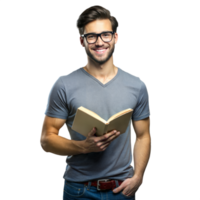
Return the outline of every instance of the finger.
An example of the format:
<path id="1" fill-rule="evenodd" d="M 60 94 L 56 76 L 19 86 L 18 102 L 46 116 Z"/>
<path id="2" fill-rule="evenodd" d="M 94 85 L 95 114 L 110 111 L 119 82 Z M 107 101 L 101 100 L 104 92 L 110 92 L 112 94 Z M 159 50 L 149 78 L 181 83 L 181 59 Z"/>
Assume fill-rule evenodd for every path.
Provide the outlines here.
<path id="1" fill-rule="evenodd" d="M 120 132 L 119 132 L 115 133 L 115 134 L 110 136 L 107 140 L 107 141 L 111 141 L 118 137 L 120 134 Z"/>
<path id="2" fill-rule="evenodd" d="M 120 131 L 119 130 L 116 134 L 116 136 L 119 136 L 120 135 Z"/>
<path id="3" fill-rule="evenodd" d="M 114 130 L 110 132 L 105 134 L 106 135 L 102 136 L 101 140 L 105 140 L 113 135 L 118 131 Z"/>
<path id="4" fill-rule="evenodd" d="M 107 143 L 102 149 L 102 151 L 106 150 L 106 149 L 109 145 L 111 143 Z"/>
<path id="5" fill-rule="evenodd" d="M 96 134 L 96 131 L 95 126 L 90 132 L 91 137 L 92 136 Z"/>
<path id="6" fill-rule="evenodd" d="M 109 141 L 107 142 L 102 145 L 104 149 L 106 147 L 110 144 L 110 143 Z"/>
<path id="7" fill-rule="evenodd" d="M 99 140 L 102 142 L 98 142 L 97 146 L 101 146 L 105 144 L 109 143 L 115 139 L 115 138 L 119 136 L 120 132 L 117 132 L 117 133 L 113 135 L 106 139 L 102 140 Z"/>

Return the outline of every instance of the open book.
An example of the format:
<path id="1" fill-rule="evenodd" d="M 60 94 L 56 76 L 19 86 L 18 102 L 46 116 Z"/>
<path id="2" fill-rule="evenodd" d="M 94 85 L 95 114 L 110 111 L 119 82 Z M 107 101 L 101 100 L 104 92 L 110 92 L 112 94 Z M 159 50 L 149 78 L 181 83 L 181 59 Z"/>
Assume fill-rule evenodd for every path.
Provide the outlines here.
<path id="1" fill-rule="evenodd" d="M 87 137 L 88 133 L 92 130 L 93 127 L 96 127 L 96 136 L 100 136 L 105 134 L 110 131 L 115 130 L 120 131 L 120 134 L 124 133 L 126 130 L 130 121 L 132 115 L 133 109 L 129 108 L 119 112 L 110 117 L 107 121 L 100 117 L 99 115 L 92 111 L 82 106 L 81 106 L 77 109 L 76 114 L 72 125 L 72 129 L 77 132 Z"/>

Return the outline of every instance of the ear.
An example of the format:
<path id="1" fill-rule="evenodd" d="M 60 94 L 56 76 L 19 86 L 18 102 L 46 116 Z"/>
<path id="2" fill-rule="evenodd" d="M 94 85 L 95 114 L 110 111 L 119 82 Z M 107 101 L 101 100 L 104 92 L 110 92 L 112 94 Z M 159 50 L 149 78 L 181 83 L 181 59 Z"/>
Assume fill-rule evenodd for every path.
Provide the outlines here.
<path id="1" fill-rule="evenodd" d="M 115 34 L 115 44 L 119 44 L 120 38 L 120 34 L 121 33 L 117 32 Z"/>
<path id="2" fill-rule="evenodd" d="M 78 43 L 81 48 L 84 48 L 83 38 L 80 36 L 78 36 Z"/>
<path id="3" fill-rule="evenodd" d="M 83 47 L 85 47 L 84 40 L 85 39 L 80 36 L 80 42 Z"/>

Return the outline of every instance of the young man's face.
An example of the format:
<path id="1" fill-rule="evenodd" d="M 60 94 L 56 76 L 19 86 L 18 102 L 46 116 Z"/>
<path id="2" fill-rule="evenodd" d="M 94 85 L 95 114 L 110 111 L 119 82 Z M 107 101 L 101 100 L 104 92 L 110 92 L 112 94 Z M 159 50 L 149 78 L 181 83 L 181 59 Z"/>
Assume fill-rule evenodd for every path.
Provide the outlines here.
<path id="1" fill-rule="evenodd" d="M 103 64 L 109 60 L 112 55 L 113 54 L 115 45 L 117 41 L 118 37 L 117 33 L 116 32 L 113 36 L 112 40 L 109 42 L 104 42 L 99 36 L 98 39 L 95 44 L 88 44 L 85 37 L 84 40 L 82 37 L 80 38 L 82 46 L 84 46 L 88 57 L 99 64 Z M 96 20 L 89 23 L 85 26 L 84 30 L 84 34 L 91 33 L 101 33 L 105 31 L 113 31 L 111 23 L 109 19 L 104 19 L 100 20 Z M 98 51 L 96 50 L 101 50 L 99 49 L 106 49 L 103 51 Z"/>

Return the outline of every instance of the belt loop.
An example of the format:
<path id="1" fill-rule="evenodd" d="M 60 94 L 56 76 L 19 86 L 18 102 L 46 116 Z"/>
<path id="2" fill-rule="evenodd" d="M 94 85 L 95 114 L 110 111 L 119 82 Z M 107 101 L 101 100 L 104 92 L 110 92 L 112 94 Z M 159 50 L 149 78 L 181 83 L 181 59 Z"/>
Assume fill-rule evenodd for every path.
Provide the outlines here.
<path id="1" fill-rule="evenodd" d="M 87 190 L 89 190 L 91 186 L 91 181 L 88 181 L 88 185 Z"/>
<path id="2" fill-rule="evenodd" d="M 119 185 L 118 180 L 115 180 L 116 187 L 120 186 Z"/>

